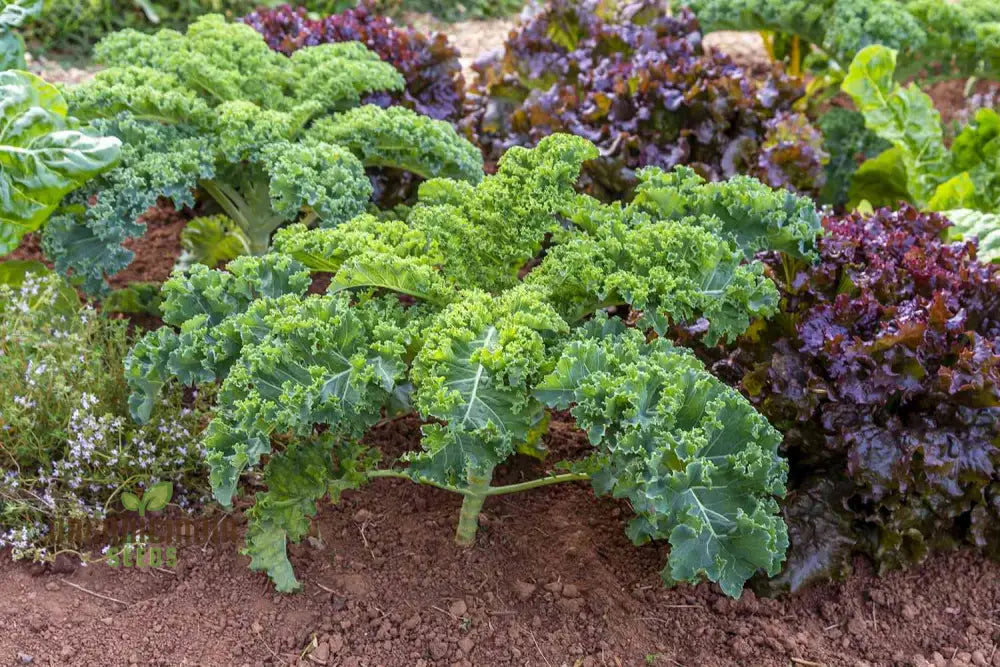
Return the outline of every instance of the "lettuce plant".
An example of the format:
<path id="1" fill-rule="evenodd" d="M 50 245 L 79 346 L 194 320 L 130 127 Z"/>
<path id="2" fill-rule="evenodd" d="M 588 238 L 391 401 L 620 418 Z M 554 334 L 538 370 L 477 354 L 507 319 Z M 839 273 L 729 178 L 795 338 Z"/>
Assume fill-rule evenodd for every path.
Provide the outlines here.
<path id="1" fill-rule="evenodd" d="M 868 553 L 883 569 L 920 561 L 932 550 L 972 544 L 1000 557 L 1000 266 L 978 262 L 975 242 L 951 243 L 941 240 L 949 225 L 948 219 L 904 205 L 900 210 L 880 209 L 867 217 L 858 213 L 824 220 L 825 234 L 818 243 L 820 262 L 809 267 L 772 254 L 763 256 L 781 292 L 781 314 L 743 338 L 714 369 L 740 381 L 747 396 L 785 435 L 784 448 L 790 462 L 790 494 L 784 508 L 792 542 L 784 582 L 795 588 L 809 581 L 848 572 L 853 551 Z"/>
<path id="2" fill-rule="evenodd" d="M 1000 209 L 1000 114 L 991 109 L 980 109 L 970 123 L 960 131 L 948 147 L 940 116 L 931 99 L 913 84 L 905 87 L 893 82 L 897 53 L 885 47 L 871 46 L 857 54 L 843 83 L 843 90 L 852 97 L 868 128 L 891 145 L 888 149 L 861 165 L 853 177 L 848 199 L 854 202 L 864 199 L 876 206 L 889 205 L 903 199 L 923 209 L 935 211 L 964 210 L 956 212 L 953 231 L 978 234 L 985 243 L 980 249 L 983 259 L 1000 259 L 1000 248 L 996 244 L 996 214 Z"/>
<path id="3" fill-rule="evenodd" d="M 688 165 L 711 180 L 749 172 L 773 186 L 790 186 L 809 193 L 821 186 L 824 156 L 818 145 L 819 138 L 804 117 L 788 112 L 802 91 L 800 83 L 776 70 L 756 78 L 721 54 L 702 52 L 697 22 L 687 9 L 669 16 L 662 3 L 646 0 L 613 5 L 592 0 L 580 2 L 557 0 L 512 32 L 501 54 L 476 64 L 477 77 L 470 93 L 469 114 L 464 122 L 465 134 L 482 147 L 489 166 L 511 145 L 531 146 L 552 132 L 570 132 L 588 138 L 600 148 L 600 157 L 587 165 L 582 183 L 584 190 L 603 199 L 627 199 L 636 184 L 636 170 L 642 167 Z"/>
<path id="4" fill-rule="evenodd" d="M 128 30 L 109 36 L 96 47 L 97 59 L 110 67 L 68 93 L 72 111 L 123 141 L 122 165 L 75 194 L 74 205 L 52 221 L 46 233 L 45 249 L 60 270 L 71 270 L 88 290 L 101 289 L 104 277 L 128 265 L 132 255 L 121 243 L 144 232 L 137 218 L 162 195 L 182 207 L 205 201 L 230 220 L 220 228 L 238 236 L 229 247 L 245 246 L 256 255 L 267 251 L 272 233 L 283 224 L 300 220 L 330 226 L 351 219 L 366 207 L 373 191 L 365 167 L 392 167 L 426 177 L 445 176 L 476 182 L 483 175 L 479 153 L 448 125 L 400 107 L 359 106 L 364 96 L 377 90 L 402 90 L 404 83 L 398 71 L 356 41 L 303 48 L 290 58 L 269 49 L 261 36 L 247 25 L 226 23 L 221 16 L 205 16 L 191 25 L 185 35 L 168 29 L 149 36 Z M 199 249 L 203 257 L 219 256 L 217 246 Z"/>
<path id="5" fill-rule="evenodd" d="M 25 233 L 39 229 L 48 219 L 66 195 L 114 166 L 119 159 L 120 143 L 117 138 L 98 135 L 67 114 L 67 103 L 57 89 L 29 72 L 11 70 L 0 72 L 0 256 L 16 248 Z"/>
<path id="6" fill-rule="evenodd" d="M 787 538 L 774 497 L 783 493 L 786 466 L 776 453 L 781 437 L 739 394 L 713 377 L 691 353 L 662 337 L 672 322 L 690 323 L 710 342 L 734 339 L 756 319 L 775 313 L 778 293 L 752 254 L 774 246 L 804 260 L 811 257 L 820 222 L 812 203 L 745 177 L 710 185 L 689 170 L 666 173 L 653 167 L 639 174 L 641 195 L 631 206 L 607 205 L 574 191 L 582 164 L 599 152 L 584 138 L 553 134 L 533 149 L 511 148 L 500 161 L 497 173 L 475 185 L 452 179 L 429 179 L 405 220 L 363 214 L 335 228 L 308 230 L 299 224 L 279 231 L 271 254 L 236 259 L 224 272 L 197 265 L 164 284 L 163 328 L 148 334 L 135 346 L 126 364 L 133 416 L 146 420 L 162 387 L 174 381 L 190 385 L 221 382 L 218 410 L 204 437 L 215 498 L 230 507 L 243 473 L 267 460 L 263 475 L 267 487 L 251 510 L 246 552 L 283 592 L 297 587 L 285 544 L 305 537 L 318 500 L 387 476 L 436 486 L 464 497 L 455 537 L 460 545 L 474 542 L 479 511 L 488 497 L 562 482 L 589 481 L 596 492 L 629 499 L 636 514 L 627 531 L 636 544 L 666 538 L 672 545 L 665 581 L 711 579 L 733 596 L 758 569 L 774 574 L 781 564 Z M 494 468 L 519 451 L 537 452 L 552 409 L 568 410 L 594 447 L 585 459 L 555 464 L 548 476 L 511 486 L 492 485 Z M 413 412 L 422 419 L 420 447 L 387 464 L 359 439 L 381 420 Z M 309 291 L 315 271 L 331 275 L 324 294 Z"/>

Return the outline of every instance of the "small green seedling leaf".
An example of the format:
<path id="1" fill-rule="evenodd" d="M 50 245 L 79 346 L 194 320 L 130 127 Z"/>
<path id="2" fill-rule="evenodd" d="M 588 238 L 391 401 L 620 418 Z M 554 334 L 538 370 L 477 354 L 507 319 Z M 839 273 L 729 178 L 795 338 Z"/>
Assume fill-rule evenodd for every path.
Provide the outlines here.
<path id="1" fill-rule="evenodd" d="M 164 509 L 172 498 L 172 483 L 168 482 L 160 482 L 150 487 L 145 493 L 143 499 L 144 509 L 150 511 L 158 511 Z"/>
<path id="2" fill-rule="evenodd" d="M 129 492 L 123 492 L 121 499 L 123 507 L 129 511 L 140 511 L 140 500 L 138 496 Z"/>

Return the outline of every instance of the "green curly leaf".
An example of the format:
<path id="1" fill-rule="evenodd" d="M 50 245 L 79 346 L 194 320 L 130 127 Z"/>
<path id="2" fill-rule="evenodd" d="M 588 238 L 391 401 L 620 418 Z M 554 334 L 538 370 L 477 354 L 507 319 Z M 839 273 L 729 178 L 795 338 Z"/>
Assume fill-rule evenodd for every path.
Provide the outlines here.
<path id="1" fill-rule="evenodd" d="M 367 105 L 318 121 L 307 133 L 317 140 L 347 147 L 368 167 L 389 167 L 406 170 L 427 178 L 435 177 L 464 180 L 474 184 L 479 182 L 483 175 L 483 160 L 481 152 L 464 138 L 458 136 L 450 124 L 420 115 L 404 107 L 396 106 L 385 109 L 372 105 Z"/>
<path id="2" fill-rule="evenodd" d="M 752 177 L 738 176 L 716 183 L 708 183 L 689 168 L 678 167 L 668 174 L 653 166 L 638 171 L 639 183 L 630 209 L 643 211 L 658 219 L 681 219 L 693 217 L 701 224 L 710 224 L 715 233 L 736 243 L 748 259 L 762 249 L 776 250 L 810 262 L 817 259 L 816 240 L 821 230 L 820 218 L 815 205 L 809 198 L 797 196 L 786 190 L 770 188 Z"/>
<path id="3" fill-rule="evenodd" d="M 628 526 L 629 537 L 639 545 L 652 539 L 669 539 L 672 548 L 663 579 L 696 583 L 703 577 L 718 583 L 727 594 L 738 598 L 745 581 L 759 569 L 774 575 L 780 568 L 789 541 L 773 495 L 783 495 L 787 466 L 776 452 L 782 437 L 738 393 L 710 375 L 693 355 L 659 338 L 647 344 L 639 331 L 621 329 L 609 335 L 598 320 L 565 346 L 555 370 L 538 385 L 535 395 L 551 407 L 570 411 L 604 456 L 601 469 L 592 475 L 596 492 L 628 498 L 637 515 Z"/>
<path id="4" fill-rule="evenodd" d="M 288 541 L 298 542 L 309 532 L 310 520 L 316 513 L 316 502 L 327 494 L 327 486 L 331 478 L 330 444 L 327 438 L 321 437 L 291 447 L 271 457 L 263 475 L 268 491 L 257 495 L 257 502 L 248 515 L 247 545 L 243 552 L 251 557 L 250 569 L 266 572 L 279 592 L 291 592 L 300 588 L 287 556 L 286 547 Z"/>

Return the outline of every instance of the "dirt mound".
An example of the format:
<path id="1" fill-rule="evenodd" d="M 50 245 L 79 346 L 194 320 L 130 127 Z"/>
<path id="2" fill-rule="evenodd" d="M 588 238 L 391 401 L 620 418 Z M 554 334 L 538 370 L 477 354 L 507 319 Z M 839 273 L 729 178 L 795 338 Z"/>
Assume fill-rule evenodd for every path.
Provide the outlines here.
<path id="1" fill-rule="evenodd" d="M 850 581 L 817 587 L 797 596 L 776 600 L 758 598 L 749 591 L 737 602 L 724 597 L 714 584 L 664 589 L 656 572 L 664 563 L 665 545 L 632 546 L 623 534 L 629 508 L 614 500 L 596 499 L 585 485 L 563 485 L 487 500 L 478 545 L 462 551 L 452 541 L 459 501 L 445 492 L 396 480 L 382 480 L 321 511 L 311 540 L 292 548 L 293 562 L 305 589 L 297 595 L 277 595 L 263 575 L 252 573 L 234 545 L 181 548 L 176 569 L 140 571 L 93 565 L 60 574 L 0 558 L 0 664 L 91 665 L 331 665 L 353 666 L 519 665 L 591 667 L 644 665 L 725 666 L 1000 665 L 1000 565 L 966 551 L 936 557 L 919 567 L 877 578 L 861 558 Z M 403 420 L 379 434 L 387 451 L 413 445 L 415 423 Z M 537 463 L 521 458 L 500 472 L 502 483 L 538 475 Z M 559 423 L 548 441 L 561 454 L 581 445 L 578 434 Z"/>

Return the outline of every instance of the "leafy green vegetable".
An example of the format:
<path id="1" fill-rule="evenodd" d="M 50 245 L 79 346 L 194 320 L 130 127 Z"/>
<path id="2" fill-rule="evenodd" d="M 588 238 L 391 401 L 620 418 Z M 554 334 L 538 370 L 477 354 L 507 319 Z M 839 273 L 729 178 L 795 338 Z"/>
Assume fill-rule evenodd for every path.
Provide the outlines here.
<path id="1" fill-rule="evenodd" d="M 945 216 L 952 222 L 952 226 L 946 229 L 946 238 L 953 240 L 968 238 L 974 238 L 978 240 L 977 257 L 982 261 L 1000 261 L 1000 215 L 993 213 L 985 213 L 978 211 L 966 209 L 958 209 L 943 212 Z"/>
<path id="2" fill-rule="evenodd" d="M 944 240 L 951 226 L 944 216 L 904 206 L 823 218 L 825 234 L 819 239 L 820 262 L 814 266 L 792 265 L 776 253 L 763 255 L 782 294 L 780 315 L 739 339 L 736 349 L 726 350 L 718 365 L 739 382 L 751 401 L 785 434 L 783 449 L 790 463 L 790 500 L 783 506 L 792 544 L 786 573 L 776 584 L 797 588 L 809 581 L 849 573 L 852 553 L 860 550 L 874 559 L 880 570 L 920 561 L 931 551 L 972 544 L 996 555 L 995 535 L 1000 515 L 996 492 L 1000 479 L 1000 265 L 981 262 L 974 242 L 956 243 Z"/>
<path id="3" fill-rule="evenodd" d="M 630 498 L 637 513 L 628 534 L 637 543 L 667 538 L 673 547 L 664 578 L 667 582 L 713 580 L 732 596 L 755 571 L 776 572 L 788 540 L 773 497 L 783 493 L 786 467 L 777 454 L 778 434 L 739 395 L 711 376 L 693 355 L 650 333 L 680 322 L 702 330 L 708 342 L 734 338 L 777 308 L 777 292 L 752 254 L 772 241 L 805 258 L 814 256 L 817 214 L 808 201 L 768 190 L 750 178 L 709 185 L 686 170 L 671 175 L 652 168 L 643 173 L 643 198 L 632 205 L 604 204 L 575 190 L 582 165 L 598 151 L 581 137 L 553 134 L 533 149 L 511 148 L 500 160 L 498 172 L 475 185 L 460 180 L 432 179 L 421 185 L 419 201 L 403 219 L 361 215 L 335 228 L 288 227 L 279 231 L 269 255 L 236 258 L 225 273 L 196 264 L 164 285 L 163 319 L 169 326 L 141 338 L 126 364 L 133 416 L 145 420 L 164 384 L 221 382 L 218 410 L 204 439 L 216 499 L 230 506 L 243 473 L 268 457 L 264 475 L 266 488 L 251 511 L 246 551 L 282 592 L 298 588 L 285 546 L 305 536 L 317 502 L 380 477 L 398 477 L 440 487 L 464 496 L 455 537 L 460 545 L 475 541 L 479 513 L 488 496 L 562 482 L 590 480 L 597 492 Z M 568 408 L 589 434 L 595 451 L 584 461 L 565 462 L 544 478 L 506 487 L 491 485 L 495 468 L 519 450 L 544 455 L 538 443 L 549 422 L 548 408 Z M 357 442 L 381 418 L 413 412 L 422 422 L 420 447 L 383 468 L 380 455 Z M 312 270 L 333 274 L 325 294 L 308 294 Z"/>
<path id="4" fill-rule="evenodd" d="M 894 204 L 902 198 L 924 209 L 938 211 L 973 209 L 989 214 L 974 222 L 968 214 L 959 213 L 960 227 L 972 227 L 982 240 L 990 238 L 996 222 L 995 214 L 1000 210 L 1000 114 L 991 109 L 980 109 L 972 120 L 954 139 L 950 148 L 946 147 L 941 119 L 930 98 L 913 84 L 905 88 L 893 82 L 896 60 L 896 52 L 881 46 L 872 46 L 863 50 L 855 59 L 843 84 L 844 91 L 850 95 L 864 117 L 866 126 L 892 146 L 878 156 L 863 163 L 854 176 L 849 195 L 854 204 L 863 199 L 876 206 Z M 986 256 L 992 257 L 993 240 L 985 244 Z"/>
<path id="5" fill-rule="evenodd" d="M 67 114 L 67 104 L 56 88 L 31 73 L 17 71 L 0 72 L 0 255 L 15 249 L 23 235 L 41 227 L 68 193 L 81 187 L 89 180 L 114 166 L 119 157 L 120 143 L 117 138 L 100 136 L 80 127 L 78 122 Z"/>
<path id="6" fill-rule="evenodd" d="M 197 217 L 190 221 L 182 232 L 180 237 L 182 254 L 178 261 L 178 267 L 185 268 L 197 263 L 213 267 L 242 255 L 251 253 L 250 240 L 232 220 L 223 215 Z"/>
<path id="7" fill-rule="evenodd" d="M 620 322 L 597 318 L 564 347 L 555 370 L 540 382 L 535 393 L 551 407 L 570 409 L 579 426 L 587 431 L 601 461 L 591 480 L 597 492 L 628 498 L 637 515 L 627 528 L 630 538 L 639 545 L 653 539 L 669 539 L 671 546 L 670 566 L 661 573 L 666 581 L 696 581 L 701 574 L 718 583 L 726 593 L 737 598 L 745 581 L 759 569 L 773 575 L 779 571 L 788 541 L 773 495 L 783 493 L 787 464 L 776 456 L 781 437 L 737 392 L 710 375 L 693 355 L 661 338 L 646 344 L 641 331 L 625 329 Z"/>
<path id="8" fill-rule="evenodd" d="M 866 127 L 864 118 L 859 112 L 838 107 L 833 107 L 818 118 L 817 124 L 823 136 L 823 148 L 829 156 L 829 161 L 826 167 L 826 182 L 819 198 L 819 202 L 840 208 L 847 204 L 852 181 L 862 162 L 875 157 L 888 149 L 891 145 Z M 899 189 L 896 194 L 899 198 L 905 198 L 905 194 Z M 862 192 L 857 192 L 857 198 L 866 198 Z M 882 185 L 888 189 L 889 185 Z"/>
<path id="9" fill-rule="evenodd" d="M 270 49 L 254 28 L 210 15 L 193 22 L 185 35 L 168 29 L 149 36 L 128 30 L 108 36 L 96 49 L 97 58 L 109 67 L 69 93 L 70 108 L 106 132 L 121 138 L 124 145 L 121 166 L 82 190 L 50 226 L 44 247 L 60 270 L 71 271 L 87 290 L 101 290 L 105 277 L 128 265 L 132 255 L 120 245 L 145 230 L 136 219 L 162 196 L 181 206 L 205 202 L 229 220 L 200 221 L 186 238 L 185 262 L 221 260 L 238 252 L 265 253 L 275 229 L 298 219 L 333 227 L 363 212 L 373 191 L 365 167 L 392 167 L 426 178 L 442 175 L 477 182 L 483 174 L 480 153 L 447 125 L 402 108 L 357 107 L 369 93 L 402 89 L 403 81 L 398 72 L 358 42 L 342 42 L 304 48 L 287 57 Z"/>
<path id="10" fill-rule="evenodd" d="M 974 76 L 1000 78 L 1000 13 L 994 0 L 965 0 L 953 3 L 935 0 L 688 0 L 705 30 L 733 30 L 766 31 L 778 34 L 784 38 L 773 42 L 797 40 L 797 49 L 772 50 L 790 60 L 793 68 L 814 63 L 816 74 L 832 74 L 835 81 L 859 51 L 871 45 L 879 45 L 900 51 L 904 68 L 896 73 L 901 81 L 921 74 L 954 78 Z M 820 50 L 820 57 L 807 57 L 811 45 Z"/>
<path id="11" fill-rule="evenodd" d="M 896 52 L 884 47 L 872 46 L 863 50 L 856 56 L 842 85 L 842 90 L 851 97 L 864 117 L 866 126 L 897 149 L 895 156 L 901 163 L 907 177 L 906 188 L 911 198 L 919 204 L 929 201 L 935 188 L 944 178 L 948 156 L 944 143 L 940 116 L 929 97 L 923 93 L 912 83 L 906 87 L 895 84 L 893 78 L 896 62 Z M 878 206 L 884 202 L 871 202 Z"/>
<path id="12" fill-rule="evenodd" d="M 29 19 L 39 16 L 42 10 L 44 0 L 14 0 L 10 2 L 0 0 L 0 71 L 16 69 L 21 70 L 27 69 L 24 57 L 25 45 L 22 37 L 12 29 L 22 27 Z"/>

